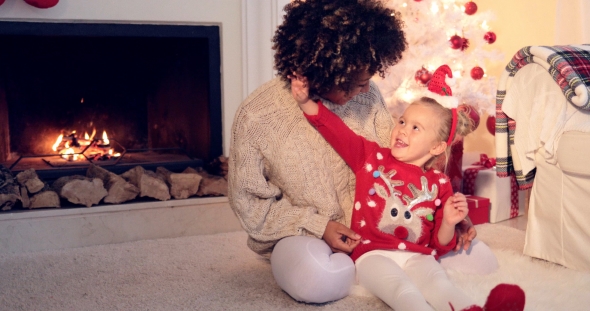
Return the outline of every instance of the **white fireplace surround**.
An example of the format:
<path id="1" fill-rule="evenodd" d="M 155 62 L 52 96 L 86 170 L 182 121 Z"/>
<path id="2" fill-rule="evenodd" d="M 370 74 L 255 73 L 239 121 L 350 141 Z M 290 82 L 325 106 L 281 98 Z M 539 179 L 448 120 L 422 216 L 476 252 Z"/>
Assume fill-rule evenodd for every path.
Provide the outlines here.
<path id="1" fill-rule="evenodd" d="M 259 85 L 273 77 L 271 41 L 274 30 L 282 17 L 282 8 L 290 0 L 62 0 L 54 8 L 38 9 L 20 0 L 6 0 L 0 7 L 0 21 L 95 23 L 171 24 L 194 25 L 219 25 L 221 42 L 222 127 L 223 153 L 228 155 L 231 129 L 234 115 L 241 101 Z M 170 201 L 97 206 L 89 208 L 69 209 L 51 209 L 26 213 L 0 212 L 0 251 L 18 252 L 65 248 L 148 239 L 223 232 L 239 230 L 240 226 L 228 204 L 226 197 L 216 198 L 196 198 Z"/>

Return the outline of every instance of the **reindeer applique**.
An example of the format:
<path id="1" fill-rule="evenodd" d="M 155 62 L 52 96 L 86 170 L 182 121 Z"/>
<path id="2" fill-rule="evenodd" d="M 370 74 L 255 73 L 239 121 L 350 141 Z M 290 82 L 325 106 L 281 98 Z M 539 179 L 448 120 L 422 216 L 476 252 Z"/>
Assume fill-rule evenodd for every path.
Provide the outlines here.
<path id="1" fill-rule="evenodd" d="M 420 177 L 422 190 L 410 183 L 408 187 L 412 194 L 411 198 L 407 195 L 403 195 L 403 199 L 407 203 L 404 205 L 398 196 L 402 193 L 394 188 L 394 184 L 399 185 L 401 181 L 392 181 L 390 177 L 380 174 L 380 178 L 384 181 L 388 189 L 386 190 L 380 183 L 374 183 L 374 188 L 379 197 L 385 199 L 385 206 L 382 213 L 381 219 L 378 225 L 379 230 L 385 233 L 393 235 L 400 239 L 409 241 L 415 243 L 420 238 L 422 231 L 422 222 L 421 217 L 427 217 L 430 221 L 435 209 L 428 207 L 416 207 L 419 203 L 436 200 L 438 192 L 437 184 L 433 185 L 430 191 L 428 189 L 428 183 L 425 176 Z"/>

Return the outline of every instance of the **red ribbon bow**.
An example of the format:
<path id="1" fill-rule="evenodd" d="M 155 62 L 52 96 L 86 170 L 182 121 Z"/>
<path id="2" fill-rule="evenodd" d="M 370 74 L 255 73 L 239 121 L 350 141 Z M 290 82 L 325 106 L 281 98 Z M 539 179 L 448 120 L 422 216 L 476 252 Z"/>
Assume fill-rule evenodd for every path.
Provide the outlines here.
<path id="1" fill-rule="evenodd" d="M 480 154 L 480 161 L 478 162 L 473 163 L 472 165 L 477 165 L 482 166 L 486 168 L 491 168 L 495 166 L 496 164 L 496 159 L 494 158 L 487 158 L 489 157 L 485 154 Z"/>

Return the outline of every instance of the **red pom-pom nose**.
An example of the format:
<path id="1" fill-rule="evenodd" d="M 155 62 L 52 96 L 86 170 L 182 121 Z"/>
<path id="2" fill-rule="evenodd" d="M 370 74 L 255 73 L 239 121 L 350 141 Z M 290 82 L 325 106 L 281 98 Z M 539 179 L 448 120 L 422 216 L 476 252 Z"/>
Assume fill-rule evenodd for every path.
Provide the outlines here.
<path id="1" fill-rule="evenodd" d="M 402 226 L 398 227 L 394 230 L 394 235 L 398 238 L 406 240 L 408 236 L 408 230 L 404 227 L 400 227 Z"/>

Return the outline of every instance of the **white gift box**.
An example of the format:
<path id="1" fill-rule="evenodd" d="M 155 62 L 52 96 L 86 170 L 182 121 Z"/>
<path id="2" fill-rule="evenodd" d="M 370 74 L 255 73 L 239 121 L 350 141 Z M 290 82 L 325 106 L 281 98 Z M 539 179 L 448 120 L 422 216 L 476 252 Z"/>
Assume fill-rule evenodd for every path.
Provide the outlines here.
<path id="1" fill-rule="evenodd" d="M 488 198 L 490 199 L 490 223 L 494 223 L 516 217 L 524 214 L 525 209 L 526 191 L 518 191 L 518 214 L 511 217 L 511 186 L 510 177 L 501 178 L 496 175 L 495 167 L 490 169 L 485 169 L 479 170 L 475 182 L 473 195 Z M 479 167 L 471 164 L 480 161 L 480 153 L 468 152 L 463 154 L 462 164 L 462 171 L 464 175 L 466 168 Z"/>

